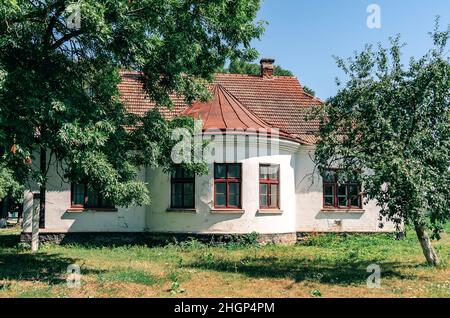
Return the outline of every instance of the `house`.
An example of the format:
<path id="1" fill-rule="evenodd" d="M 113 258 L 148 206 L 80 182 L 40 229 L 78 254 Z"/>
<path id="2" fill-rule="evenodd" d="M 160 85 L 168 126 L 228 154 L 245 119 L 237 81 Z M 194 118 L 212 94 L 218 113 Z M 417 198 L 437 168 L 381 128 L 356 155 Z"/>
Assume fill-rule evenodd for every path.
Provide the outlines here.
<path id="1" fill-rule="evenodd" d="M 174 109 L 160 109 L 161 113 L 169 119 L 179 115 L 186 115 L 201 120 L 202 130 L 201 136 L 209 138 L 214 150 L 207 175 L 195 176 L 179 168 L 173 175 L 165 174 L 162 170 L 143 168 L 138 178 L 148 183 L 153 197 L 151 205 L 125 208 L 115 207 L 83 185 L 65 183 L 54 170 L 50 173 L 46 197 L 45 227 L 40 230 L 41 237 L 62 239 L 70 235 L 89 235 L 96 237 L 107 234 L 131 238 L 133 234 L 202 235 L 217 235 L 259 233 L 262 241 L 290 243 L 295 241 L 298 232 L 367 232 L 394 231 L 394 226 L 387 222 L 383 228 L 379 227 L 379 210 L 374 202 L 363 203 L 360 195 L 361 185 L 350 182 L 343 185 L 337 185 L 336 171 L 331 170 L 323 177 L 317 174 L 312 160 L 319 123 L 315 121 L 307 121 L 305 117 L 311 108 L 320 104 L 320 100 L 306 93 L 295 76 L 273 76 L 274 60 L 262 59 L 260 76 L 248 75 L 218 74 L 210 87 L 214 98 L 208 103 L 195 103 L 189 108 L 180 97 L 173 96 Z M 122 81 L 119 87 L 122 100 L 130 112 L 140 115 L 155 107 L 143 91 L 139 72 L 121 72 Z M 24 237 L 29 237 L 31 230 L 32 193 L 27 193 L 24 208 Z"/>

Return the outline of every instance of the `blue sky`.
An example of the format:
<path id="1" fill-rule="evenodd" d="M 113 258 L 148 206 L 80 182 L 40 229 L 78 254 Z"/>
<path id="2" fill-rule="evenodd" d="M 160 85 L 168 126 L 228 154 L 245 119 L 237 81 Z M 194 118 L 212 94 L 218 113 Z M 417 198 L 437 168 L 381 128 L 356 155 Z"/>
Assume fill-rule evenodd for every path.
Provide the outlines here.
<path id="1" fill-rule="evenodd" d="M 366 43 L 387 43 L 389 36 L 393 36 L 399 33 L 403 42 L 408 43 L 404 50 L 404 57 L 421 56 L 431 47 L 431 42 L 428 32 L 433 30 L 435 15 L 441 15 L 441 29 L 450 23 L 450 0 L 445 0 L 340 0 L 264 0 L 259 15 L 259 19 L 267 21 L 266 30 L 260 41 L 255 40 L 253 44 L 262 57 L 274 57 L 277 64 L 294 72 L 302 84 L 306 85 L 315 90 L 318 97 L 325 99 L 336 93 L 335 77 L 342 77 L 342 72 L 338 69 L 332 56 L 347 57 L 351 55 L 354 50 L 362 50 Z M 381 29 L 368 29 L 366 22 L 369 15 L 366 11 L 369 4 L 378 4 L 381 10 Z"/>

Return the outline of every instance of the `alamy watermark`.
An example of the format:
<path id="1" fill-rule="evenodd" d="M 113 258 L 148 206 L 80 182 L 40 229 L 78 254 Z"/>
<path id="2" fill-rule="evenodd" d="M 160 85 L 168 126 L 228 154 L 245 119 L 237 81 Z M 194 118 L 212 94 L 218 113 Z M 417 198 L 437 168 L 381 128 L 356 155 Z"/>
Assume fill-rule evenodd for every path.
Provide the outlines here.
<path id="1" fill-rule="evenodd" d="M 257 156 L 279 155 L 280 151 L 279 139 L 280 135 L 278 129 L 253 128 L 239 129 L 221 129 L 213 128 L 202 130 L 202 120 L 195 120 L 194 123 L 193 131 L 186 128 L 177 128 L 172 131 L 171 139 L 177 142 L 171 150 L 171 159 L 175 164 L 186 163 L 194 163 L 233 162 L 237 162 L 244 159 Z"/>
<path id="2" fill-rule="evenodd" d="M 67 268 L 67 273 L 68 275 L 66 279 L 67 286 L 70 288 L 79 288 L 81 285 L 81 269 L 79 265 L 75 264 L 70 264 Z"/>
<path id="3" fill-rule="evenodd" d="M 69 5 L 68 5 L 65 11 L 67 15 L 65 20 L 66 24 L 67 29 L 73 29 L 77 30 L 81 28 L 81 8 L 79 3 L 74 3 Z"/>
<path id="4" fill-rule="evenodd" d="M 370 4 L 367 8 L 366 12 L 370 14 L 367 18 L 366 23 L 368 28 L 371 29 L 381 29 L 381 9 L 379 5 L 377 4 Z"/>
<path id="5" fill-rule="evenodd" d="M 381 267 L 377 264 L 371 264 L 367 267 L 366 272 L 371 273 L 367 279 L 366 283 L 368 288 L 380 288 L 381 286 Z"/>

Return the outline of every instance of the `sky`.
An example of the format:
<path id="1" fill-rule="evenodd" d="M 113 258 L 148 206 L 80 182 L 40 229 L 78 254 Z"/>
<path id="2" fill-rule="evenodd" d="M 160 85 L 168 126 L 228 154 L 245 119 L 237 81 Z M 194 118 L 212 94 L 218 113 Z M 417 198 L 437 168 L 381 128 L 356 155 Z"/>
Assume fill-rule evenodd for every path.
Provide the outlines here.
<path id="1" fill-rule="evenodd" d="M 441 18 L 441 30 L 450 23 L 450 0 L 297 0 L 263 0 L 262 6 L 257 19 L 269 22 L 265 27 L 266 31 L 260 40 L 254 40 L 253 45 L 258 51 L 261 57 L 270 57 L 275 59 L 276 64 L 292 71 L 302 85 L 306 85 L 314 90 L 319 98 L 326 99 L 336 93 L 337 89 L 335 82 L 336 77 L 343 78 L 343 73 L 336 65 L 333 55 L 343 58 L 351 56 L 355 50 L 360 52 L 366 44 L 374 44 L 380 43 L 387 45 L 390 36 L 401 35 L 401 40 L 408 45 L 403 49 L 405 61 L 412 56 L 418 57 L 424 55 L 432 46 L 432 42 L 428 33 L 434 29 L 434 20 L 438 14 Z M 367 13 L 368 5 L 377 4 L 380 10 L 380 28 L 369 28 L 367 24 L 368 17 L 372 15 L 373 11 Z"/>

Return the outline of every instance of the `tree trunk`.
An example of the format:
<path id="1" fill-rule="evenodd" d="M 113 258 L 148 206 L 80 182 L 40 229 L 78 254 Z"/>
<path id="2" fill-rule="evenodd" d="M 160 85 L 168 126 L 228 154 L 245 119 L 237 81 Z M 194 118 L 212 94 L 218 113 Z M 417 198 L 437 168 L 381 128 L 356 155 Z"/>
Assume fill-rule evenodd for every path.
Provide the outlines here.
<path id="1" fill-rule="evenodd" d="M 426 259 L 428 264 L 432 266 L 437 266 L 440 264 L 440 260 L 438 255 L 435 250 L 431 244 L 431 242 L 423 226 L 416 224 L 415 226 L 415 230 L 423 251 L 423 253 Z"/>
<path id="2" fill-rule="evenodd" d="M 46 163 L 47 165 L 46 156 L 46 149 L 42 147 L 40 151 L 40 170 L 42 178 L 42 182 L 40 188 L 40 199 L 39 220 L 39 228 L 45 228 L 45 216 L 46 186 L 46 168 L 47 170 Z"/>

